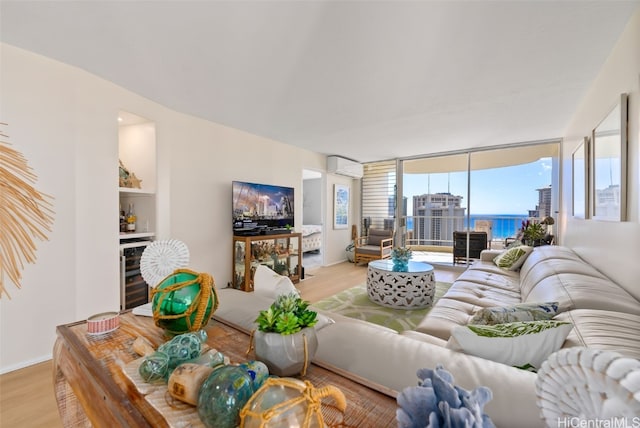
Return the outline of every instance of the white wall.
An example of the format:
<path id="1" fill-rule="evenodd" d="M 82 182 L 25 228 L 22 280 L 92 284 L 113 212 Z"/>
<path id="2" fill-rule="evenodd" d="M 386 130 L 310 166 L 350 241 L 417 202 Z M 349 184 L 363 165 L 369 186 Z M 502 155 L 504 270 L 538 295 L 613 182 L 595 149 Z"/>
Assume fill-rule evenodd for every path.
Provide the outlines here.
<path id="1" fill-rule="evenodd" d="M 136 177 L 141 180 L 141 189 L 148 192 L 154 192 L 156 189 L 156 177 L 157 173 L 156 162 L 156 143 L 155 124 L 151 122 L 146 122 L 130 125 L 120 125 L 118 139 L 119 143 L 118 150 L 119 159 L 129 171 L 135 173 Z"/>
<path id="2" fill-rule="evenodd" d="M 38 242 L 36 263 L 24 267 L 22 289 L 7 285 L 12 298 L 0 299 L 0 374 L 50 358 L 57 325 L 85 319 L 92 314 L 119 309 L 117 164 L 118 160 L 118 111 L 125 110 L 149 119 L 156 125 L 158 175 L 157 179 L 157 237 L 182 239 L 190 249 L 192 269 L 211 272 L 219 288 L 231 280 L 231 180 L 242 180 L 287 185 L 295 188 L 296 225 L 302 225 L 302 169 L 326 170 L 325 156 L 175 112 L 78 69 L 1 43 L 0 121 L 10 124 L 5 129 L 14 148 L 23 153 L 39 179 L 36 188 L 54 197 L 55 221 L 48 242 Z M 325 250 L 325 259 L 329 263 L 344 259 L 344 249 L 350 240 L 349 233 L 327 228 L 326 236 L 331 245 Z"/>
<path id="3" fill-rule="evenodd" d="M 335 264 L 347 260 L 346 247 L 352 242 L 351 237 L 351 225 L 355 224 L 358 225 L 360 216 L 360 180 L 334 174 L 326 174 L 326 196 L 325 216 L 326 220 L 325 231 L 326 242 L 324 243 L 325 255 L 324 263 L 327 265 Z M 349 221 L 348 227 L 344 229 L 334 229 L 334 189 L 336 184 L 345 185 L 349 186 L 350 190 Z"/>
<path id="4" fill-rule="evenodd" d="M 2 298 L 0 302 L 0 362 L 2 371 L 46 358 L 50 353 L 55 336 L 55 326 L 101 311 L 118 309 L 118 296 L 109 289 L 118 280 L 117 243 L 116 226 L 110 220 L 113 214 L 113 204 L 117 204 L 117 190 L 110 181 L 100 178 L 113 174 L 113 161 L 117 162 L 117 144 L 109 144 L 117 139 L 117 122 L 112 122 L 117 108 L 110 108 L 119 90 L 105 82 L 90 78 L 87 74 L 74 72 L 67 66 L 2 45 L 1 102 L 0 121 L 7 123 L 6 132 L 13 147 L 24 154 L 39 179 L 36 188 L 54 198 L 55 221 L 48 242 L 38 243 L 36 264 L 25 267 L 21 291 L 8 284 L 12 299 Z M 99 104 L 92 97 L 96 94 L 104 95 Z"/>
<path id="5" fill-rule="evenodd" d="M 302 168 L 310 166 L 317 169 L 324 165 L 325 157 L 314 153 L 185 115 L 175 114 L 173 128 L 163 133 L 170 147 L 171 169 L 170 191 L 171 197 L 171 218 L 170 223 L 171 237 L 188 243 L 193 269 L 211 272 L 218 287 L 225 286 L 231 279 L 232 223 L 231 218 L 231 181 L 236 180 L 289 186 L 296 188 L 294 197 L 297 231 L 302 227 Z"/>
<path id="6" fill-rule="evenodd" d="M 640 199 L 640 152 L 639 148 L 640 134 L 640 9 L 631 19 L 613 51 L 586 95 L 565 132 L 562 153 L 563 171 L 562 184 L 562 226 L 561 244 L 574 248 L 581 256 L 593 264 L 601 271 L 640 298 L 640 262 Z M 572 174 L 571 155 L 585 136 L 589 136 L 594 127 L 604 118 L 619 98 L 621 93 L 629 93 L 628 198 L 628 222 L 611 222 L 577 219 L 571 218 L 571 180 Z"/>
<path id="7" fill-rule="evenodd" d="M 313 179 L 307 179 L 303 180 L 303 224 L 308 225 L 320 225 L 323 223 L 322 216 L 322 190 L 323 178 L 315 178 Z"/>

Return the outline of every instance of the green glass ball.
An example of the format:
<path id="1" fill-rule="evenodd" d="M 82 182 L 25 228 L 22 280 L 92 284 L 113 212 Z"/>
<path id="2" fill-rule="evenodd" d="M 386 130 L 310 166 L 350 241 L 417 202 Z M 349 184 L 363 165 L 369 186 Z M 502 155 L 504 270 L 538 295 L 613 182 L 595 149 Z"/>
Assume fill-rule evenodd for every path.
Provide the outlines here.
<path id="1" fill-rule="evenodd" d="M 200 284 L 194 283 L 173 291 L 163 292 L 163 290 L 179 283 L 187 282 L 195 280 L 198 277 L 194 274 L 186 272 L 181 272 L 170 275 L 159 284 L 154 292 L 152 303 L 152 307 L 156 324 L 171 334 L 180 334 L 199 329 L 193 327 L 197 316 L 198 299 L 201 298 L 200 294 Z M 209 298 L 206 308 L 201 328 L 205 326 L 211 315 L 214 295 L 212 294 Z M 193 311 L 189 317 L 187 312 L 191 306 L 195 306 Z"/>

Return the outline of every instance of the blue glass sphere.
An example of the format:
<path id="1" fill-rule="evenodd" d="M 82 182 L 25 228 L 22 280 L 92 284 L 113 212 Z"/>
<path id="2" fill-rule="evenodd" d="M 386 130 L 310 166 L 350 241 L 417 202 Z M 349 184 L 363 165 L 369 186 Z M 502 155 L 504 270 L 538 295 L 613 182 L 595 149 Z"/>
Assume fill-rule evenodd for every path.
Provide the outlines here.
<path id="1" fill-rule="evenodd" d="M 200 419 L 208 428 L 236 428 L 240 423 L 240 411 L 251 397 L 254 392 L 253 385 L 253 380 L 244 368 L 230 365 L 215 369 L 204 382 L 200 389 L 197 408 Z"/>

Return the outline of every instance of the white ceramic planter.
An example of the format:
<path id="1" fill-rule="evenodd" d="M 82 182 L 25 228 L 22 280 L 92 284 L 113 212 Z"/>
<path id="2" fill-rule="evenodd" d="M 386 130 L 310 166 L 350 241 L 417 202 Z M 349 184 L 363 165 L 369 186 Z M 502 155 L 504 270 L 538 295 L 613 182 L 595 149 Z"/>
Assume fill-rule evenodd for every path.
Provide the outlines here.
<path id="1" fill-rule="evenodd" d="M 313 327 L 309 327 L 304 329 L 297 333 L 290 335 L 282 335 L 278 333 L 267 333 L 256 330 L 254 336 L 255 351 L 257 359 L 265 363 L 269 369 L 269 373 L 279 376 L 291 376 L 296 374 L 300 374 L 305 366 L 305 337 L 306 339 L 308 365 L 314 356 L 318 346 L 318 341 Z"/>

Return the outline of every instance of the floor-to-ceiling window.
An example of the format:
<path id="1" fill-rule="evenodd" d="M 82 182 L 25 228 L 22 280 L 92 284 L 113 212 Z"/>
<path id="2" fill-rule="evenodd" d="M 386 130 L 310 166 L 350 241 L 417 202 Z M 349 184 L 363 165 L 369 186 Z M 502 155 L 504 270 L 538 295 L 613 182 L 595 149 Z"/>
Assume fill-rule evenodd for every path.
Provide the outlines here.
<path id="1" fill-rule="evenodd" d="M 490 236 L 490 244 L 495 248 L 503 248 L 506 238 L 516 238 L 523 221 L 541 222 L 546 218 L 556 218 L 558 205 L 559 155 L 559 143 L 553 143 L 523 146 L 481 151 L 470 153 L 470 176 L 471 188 L 469 206 L 470 227 L 473 231 L 486 229 Z M 553 233 L 553 226 L 545 226 L 549 233 Z"/>
<path id="2" fill-rule="evenodd" d="M 453 257 L 441 255 L 452 252 L 454 231 L 481 231 L 487 234 L 487 246 L 491 248 L 503 248 L 507 239 L 517 235 L 523 220 L 539 222 L 546 217 L 557 218 L 559 179 L 559 141 L 533 144 L 517 145 L 478 150 L 472 150 L 442 155 L 373 163 L 365 165 L 362 194 L 363 219 L 370 217 L 372 221 L 380 216 L 383 204 L 387 212 L 392 213 L 391 200 L 400 204 L 395 228 L 402 232 L 401 244 L 410 246 L 418 252 L 434 253 L 432 262 L 452 262 Z M 378 174 L 378 179 L 366 184 L 366 170 L 386 172 Z M 544 225 L 548 233 L 553 233 L 553 226 Z M 397 188 L 402 189 L 400 198 L 395 192 Z M 390 170 L 396 171 L 396 163 L 398 172 L 397 177 Z M 373 204 L 374 199 L 379 203 Z"/>
<path id="3" fill-rule="evenodd" d="M 403 161 L 403 174 L 402 178 L 403 198 L 407 202 L 406 221 L 406 244 L 416 247 L 451 247 L 452 243 L 453 231 L 464 230 L 465 220 L 468 176 L 467 171 L 468 158 L 467 154 L 454 154 L 439 157 L 416 159 Z M 444 248 L 438 248 L 434 250 L 444 250 Z"/>

